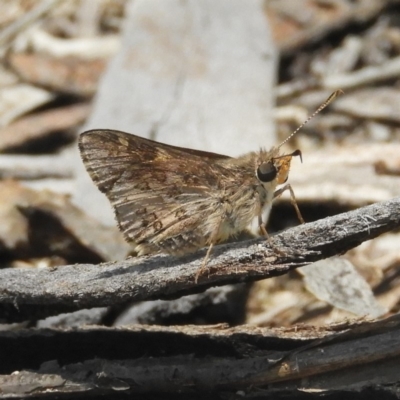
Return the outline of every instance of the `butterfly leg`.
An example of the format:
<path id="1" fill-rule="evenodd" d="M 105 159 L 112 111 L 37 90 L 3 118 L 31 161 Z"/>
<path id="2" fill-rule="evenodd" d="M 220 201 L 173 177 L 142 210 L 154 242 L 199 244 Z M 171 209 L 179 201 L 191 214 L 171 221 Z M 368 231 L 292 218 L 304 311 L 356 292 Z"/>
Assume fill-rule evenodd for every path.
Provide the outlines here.
<path id="1" fill-rule="evenodd" d="M 195 283 L 197 284 L 198 279 L 200 275 L 204 272 L 205 269 L 209 269 L 207 268 L 207 264 L 209 257 L 209 256 L 214 245 L 214 243 L 211 243 L 208 248 L 206 255 L 203 261 L 202 265 L 198 270 L 195 277 Z"/>
<path id="2" fill-rule="evenodd" d="M 284 186 L 274 192 L 274 199 L 282 194 L 284 191 L 289 190 L 291 203 L 295 209 L 298 218 L 301 223 L 304 224 L 305 222 L 302 216 L 297 203 L 294 192 L 290 184 L 285 184 Z"/>
<path id="3" fill-rule="evenodd" d="M 295 197 L 294 192 L 290 184 L 287 184 L 282 187 L 274 192 L 274 196 L 273 197 L 274 199 L 282 194 L 285 191 L 289 189 L 291 202 L 295 209 L 297 216 L 301 223 L 305 223 L 300 211 Z M 260 230 L 267 239 L 272 249 L 276 252 L 280 254 L 285 254 L 282 250 L 278 248 L 271 238 L 266 229 L 262 221 L 261 213 L 258 218 L 259 218 L 259 228 Z"/>
<path id="4" fill-rule="evenodd" d="M 263 223 L 261 213 L 258 218 L 259 229 L 263 235 L 267 240 L 271 248 L 276 252 L 280 254 L 284 254 L 284 252 L 278 248 L 267 231 L 264 224 Z"/>
<path id="5" fill-rule="evenodd" d="M 211 235 L 210 240 L 210 244 L 207 251 L 206 255 L 203 261 L 202 265 L 198 270 L 195 276 L 195 281 L 196 285 L 199 277 L 199 276 L 203 273 L 205 269 L 209 269 L 207 267 L 207 263 L 213 247 L 214 245 L 217 241 L 217 234 L 218 234 L 221 223 L 219 223 L 216 228 Z"/>

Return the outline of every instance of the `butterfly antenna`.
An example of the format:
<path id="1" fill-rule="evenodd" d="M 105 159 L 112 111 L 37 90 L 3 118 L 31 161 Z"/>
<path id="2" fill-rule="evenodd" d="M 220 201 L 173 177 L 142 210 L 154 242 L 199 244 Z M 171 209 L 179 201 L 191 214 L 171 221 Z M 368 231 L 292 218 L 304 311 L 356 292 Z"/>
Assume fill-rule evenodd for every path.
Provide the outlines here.
<path id="1" fill-rule="evenodd" d="M 287 142 L 296 134 L 312 119 L 321 111 L 325 108 L 338 96 L 344 92 L 342 90 L 338 90 L 334 92 L 333 92 L 323 104 L 301 124 L 298 128 L 285 139 L 278 147 L 279 148 Z"/>

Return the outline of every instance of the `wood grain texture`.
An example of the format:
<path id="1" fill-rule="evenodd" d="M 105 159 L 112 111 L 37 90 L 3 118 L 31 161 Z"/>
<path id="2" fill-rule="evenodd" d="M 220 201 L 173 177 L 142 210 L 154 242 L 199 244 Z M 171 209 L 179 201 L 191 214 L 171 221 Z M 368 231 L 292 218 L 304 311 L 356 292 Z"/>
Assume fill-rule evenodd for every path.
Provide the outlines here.
<path id="1" fill-rule="evenodd" d="M 174 399 L 204 398 L 206 391 L 208 398 L 224 398 L 226 394 L 239 391 L 263 395 L 249 398 L 286 398 L 305 399 L 300 395 L 306 392 L 329 392 L 339 398 L 342 391 L 356 395 L 366 391 L 364 398 L 375 399 L 372 389 L 378 387 L 390 393 L 398 384 L 398 365 L 400 354 L 400 326 L 399 315 L 381 321 L 367 321 L 345 322 L 335 326 L 315 328 L 301 325 L 295 328 L 266 328 L 243 326 L 231 328 L 223 324 L 212 326 L 172 326 L 168 327 L 139 325 L 119 328 L 89 327 L 65 331 L 48 329 L 11 332 L 0 332 L 0 343 L 3 361 L 0 378 L 1 398 L 10 398 L 12 394 L 34 399 L 41 394 L 56 395 L 64 394 L 72 398 L 106 394 L 153 394 L 158 399 L 170 399 L 173 392 Z M 76 352 L 77 345 L 81 351 Z"/>
<path id="2" fill-rule="evenodd" d="M 79 264 L 48 270 L 4 269 L 0 271 L 0 318 L 4 321 L 15 321 L 57 314 L 57 313 L 85 308 L 124 304 L 129 301 L 176 298 L 184 295 L 202 291 L 209 287 L 223 285 L 236 282 L 248 282 L 280 275 L 308 264 L 337 254 L 341 254 L 363 242 L 400 226 L 400 197 L 290 229 L 272 237 L 284 254 L 278 254 L 272 250 L 266 241 L 262 239 L 217 246 L 208 265 L 208 274 L 201 275 L 196 285 L 194 279 L 206 253 L 202 250 L 189 256 L 177 258 L 172 256 L 159 256 L 131 259 L 121 262 L 106 263 L 98 265 Z"/>

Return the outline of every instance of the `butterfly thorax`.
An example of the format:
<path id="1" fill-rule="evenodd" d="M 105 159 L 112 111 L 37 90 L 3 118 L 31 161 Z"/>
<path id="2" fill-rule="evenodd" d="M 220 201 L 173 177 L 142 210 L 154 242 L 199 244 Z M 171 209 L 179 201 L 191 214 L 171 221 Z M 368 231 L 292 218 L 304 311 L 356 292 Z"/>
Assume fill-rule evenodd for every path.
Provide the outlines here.
<path id="1" fill-rule="evenodd" d="M 221 182 L 217 197 L 215 200 L 219 202 L 219 207 L 220 211 L 219 216 L 221 220 L 218 236 L 222 241 L 227 239 L 228 237 L 246 229 L 256 217 L 265 214 L 266 207 L 270 207 L 274 194 L 276 188 L 283 176 L 280 172 L 281 168 L 281 162 L 276 162 L 273 158 L 279 156 L 278 149 L 273 149 L 269 151 L 262 149 L 258 152 L 252 152 L 240 157 L 236 159 L 224 160 L 219 163 L 222 167 L 225 163 L 229 165 L 229 171 Z M 260 166 L 266 164 L 271 170 L 269 174 L 260 176 L 263 178 L 272 178 L 267 181 L 263 181 L 260 177 L 258 173 Z"/>

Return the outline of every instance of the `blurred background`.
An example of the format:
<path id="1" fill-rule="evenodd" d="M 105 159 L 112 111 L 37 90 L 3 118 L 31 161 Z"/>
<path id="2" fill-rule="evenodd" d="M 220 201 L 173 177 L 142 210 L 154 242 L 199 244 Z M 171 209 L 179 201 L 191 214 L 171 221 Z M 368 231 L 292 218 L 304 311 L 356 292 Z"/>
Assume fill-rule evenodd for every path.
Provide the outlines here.
<path id="1" fill-rule="evenodd" d="M 0 0 L 0 268 L 49 268 L 77 262 L 97 263 L 125 258 L 130 249 L 117 230 L 109 203 L 89 179 L 77 152 L 77 137 L 83 130 L 95 128 L 119 129 L 158 141 L 235 156 L 250 151 L 279 144 L 311 114 L 334 90 L 342 89 L 345 93 L 309 122 L 286 146 L 285 150 L 302 149 L 303 164 L 294 159 L 289 179 L 306 222 L 400 196 L 400 3 L 395 0 L 294 0 L 216 0 Z M 346 255 L 314 270 L 304 268 L 288 275 L 248 285 L 227 286 L 173 301 L 146 302 L 121 309 L 96 309 L 34 322 L 39 326 L 74 326 L 87 323 L 114 325 L 133 323 L 248 323 L 261 326 L 289 326 L 301 322 L 321 325 L 362 315 L 379 316 L 397 313 L 400 303 L 400 233 L 392 232 L 360 246 Z M 286 195 L 276 201 L 267 229 L 272 233 L 299 223 Z M 354 294 L 344 294 L 339 289 L 351 285 Z"/>

